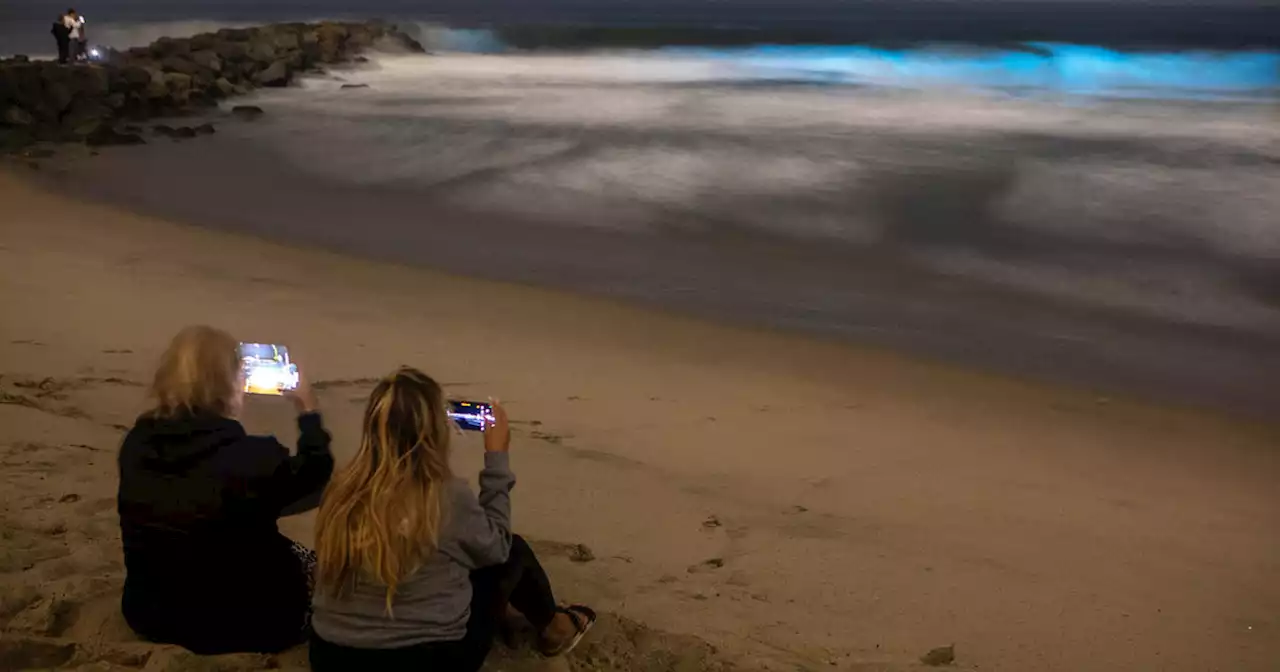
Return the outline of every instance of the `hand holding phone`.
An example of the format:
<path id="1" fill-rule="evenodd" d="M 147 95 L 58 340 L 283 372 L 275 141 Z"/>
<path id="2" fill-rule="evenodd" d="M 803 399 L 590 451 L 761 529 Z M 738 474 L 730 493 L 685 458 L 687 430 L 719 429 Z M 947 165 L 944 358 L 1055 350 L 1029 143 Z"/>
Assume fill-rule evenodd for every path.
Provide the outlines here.
<path id="1" fill-rule="evenodd" d="M 505 452 L 509 451 L 510 433 L 506 413 L 502 406 L 496 402 L 489 403 L 451 399 L 448 403 L 448 416 L 458 428 L 467 431 L 479 431 L 484 433 L 485 451 L 490 452 Z"/>
<path id="2" fill-rule="evenodd" d="M 299 375 L 298 381 L 296 387 L 292 390 L 284 392 L 284 396 L 292 401 L 299 415 L 316 412 L 318 409 L 318 403 L 316 399 L 314 391 L 306 377 Z"/>
<path id="3" fill-rule="evenodd" d="M 507 415 L 504 408 L 496 401 L 491 404 L 493 421 L 485 431 L 484 436 L 484 446 L 486 452 L 495 452 L 508 453 L 510 446 L 510 432 Z"/>

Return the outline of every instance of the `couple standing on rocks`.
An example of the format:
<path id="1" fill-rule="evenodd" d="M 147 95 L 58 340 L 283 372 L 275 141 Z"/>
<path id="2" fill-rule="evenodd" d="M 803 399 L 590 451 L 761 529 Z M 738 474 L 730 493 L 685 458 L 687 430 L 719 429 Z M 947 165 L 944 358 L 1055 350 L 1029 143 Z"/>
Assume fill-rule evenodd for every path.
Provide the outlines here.
<path id="1" fill-rule="evenodd" d="M 84 61 L 88 59 L 86 21 L 74 8 L 70 8 L 54 22 L 51 31 L 57 43 L 58 55 L 58 62 L 63 65 L 71 61 Z"/>
<path id="2" fill-rule="evenodd" d="M 176 117 L 215 107 L 221 101 L 261 87 L 284 87 L 302 73 L 322 71 L 324 66 L 355 61 L 363 51 L 403 54 L 423 54 L 422 44 L 381 20 L 352 23 L 331 22 L 278 24 L 253 28 L 226 28 L 181 39 L 161 38 L 151 45 L 104 51 L 101 58 L 91 55 L 95 67 L 68 68 L 51 61 L 32 61 L 24 56 L 0 60 L 0 151 L 25 147 L 37 142 L 84 142 L 92 145 L 137 144 L 142 140 L 135 134 L 117 132 L 117 126 L 158 118 Z M 69 23 L 58 22 L 54 28 L 61 47 L 65 39 L 69 59 L 72 32 Z M 83 18 L 76 13 L 77 37 L 85 38 Z"/>

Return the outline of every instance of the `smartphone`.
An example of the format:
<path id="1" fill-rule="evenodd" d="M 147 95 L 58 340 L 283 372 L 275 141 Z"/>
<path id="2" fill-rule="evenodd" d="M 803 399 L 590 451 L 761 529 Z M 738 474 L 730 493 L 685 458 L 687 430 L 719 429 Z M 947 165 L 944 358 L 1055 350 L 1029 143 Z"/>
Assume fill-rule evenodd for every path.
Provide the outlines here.
<path id="1" fill-rule="evenodd" d="M 244 392 L 252 394 L 279 395 L 297 388 L 299 381 L 298 367 L 290 361 L 288 350 L 285 346 L 273 344 L 249 343 L 240 343 L 239 348 L 244 370 Z"/>
<path id="2" fill-rule="evenodd" d="M 451 401 L 449 403 L 448 417 L 461 429 L 465 431 L 485 431 L 495 420 L 492 405 L 487 403 L 470 401 Z"/>

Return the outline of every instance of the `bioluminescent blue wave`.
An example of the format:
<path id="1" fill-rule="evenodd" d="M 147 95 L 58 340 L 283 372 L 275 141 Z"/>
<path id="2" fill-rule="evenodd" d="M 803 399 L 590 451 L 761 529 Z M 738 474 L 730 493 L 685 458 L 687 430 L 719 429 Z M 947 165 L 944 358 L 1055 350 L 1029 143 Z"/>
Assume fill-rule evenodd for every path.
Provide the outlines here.
<path id="1" fill-rule="evenodd" d="M 1099 47 L 1041 43 L 1019 50 L 967 50 L 941 47 L 895 50 L 858 46 L 766 46 L 726 49 L 669 49 L 682 55 L 728 60 L 746 76 L 768 79 L 806 80 L 906 87 L 933 87 L 1030 88 L 1089 95 L 1210 97 L 1226 95 L 1266 95 L 1280 93 L 1280 52 L 1121 52 Z"/>

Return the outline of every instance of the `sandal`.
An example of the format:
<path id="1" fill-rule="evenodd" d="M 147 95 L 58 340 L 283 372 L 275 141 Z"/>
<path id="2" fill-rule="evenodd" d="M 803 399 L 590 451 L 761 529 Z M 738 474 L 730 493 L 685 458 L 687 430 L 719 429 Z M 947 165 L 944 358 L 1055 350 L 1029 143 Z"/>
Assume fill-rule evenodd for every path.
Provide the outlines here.
<path id="1" fill-rule="evenodd" d="M 595 623 L 597 618 L 596 613 L 591 608 L 581 605 L 572 605 L 565 608 L 557 607 L 556 612 L 566 614 L 573 622 L 577 633 L 559 647 L 553 650 L 542 647 L 540 652 L 547 658 L 562 656 L 572 651 L 582 640 Z"/>

